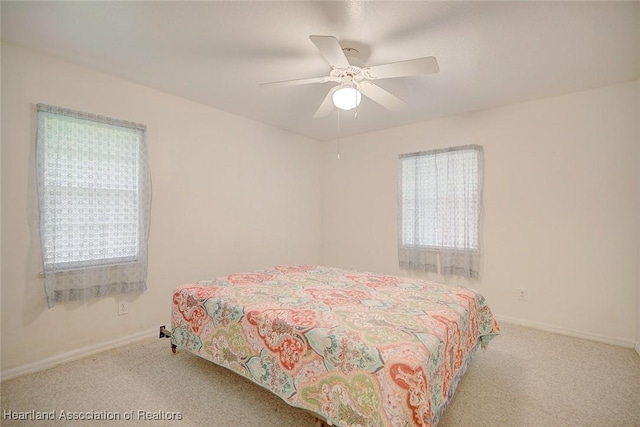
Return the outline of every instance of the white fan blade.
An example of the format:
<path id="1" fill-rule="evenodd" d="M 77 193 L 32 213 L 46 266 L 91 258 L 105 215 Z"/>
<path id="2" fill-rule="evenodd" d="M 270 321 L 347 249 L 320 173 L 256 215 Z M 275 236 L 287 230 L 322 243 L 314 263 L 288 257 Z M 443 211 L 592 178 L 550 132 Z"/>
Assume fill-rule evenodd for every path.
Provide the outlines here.
<path id="1" fill-rule="evenodd" d="M 339 68 L 348 68 L 350 65 L 340 45 L 335 37 L 329 36 L 323 36 L 313 35 L 309 37 L 325 59 L 332 67 Z"/>
<path id="2" fill-rule="evenodd" d="M 334 106 L 333 101 L 333 93 L 340 87 L 339 85 L 331 88 L 323 101 L 314 115 L 314 118 L 318 118 L 327 116 L 332 110 Z"/>
<path id="3" fill-rule="evenodd" d="M 363 69 L 363 72 L 366 73 L 368 77 L 375 79 L 380 79 L 411 76 L 415 75 L 439 73 L 439 69 L 436 58 L 432 56 L 430 57 L 426 57 L 378 65 Z"/>
<path id="4" fill-rule="evenodd" d="M 300 79 L 263 83 L 259 84 L 262 86 L 268 86 L 283 87 L 288 86 L 309 84 L 316 83 L 324 83 L 329 81 L 329 77 L 323 76 L 324 77 L 319 77 Z"/>
<path id="5" fill-rule="evenodd" d="M 400 109 L 406 105 L 406 103 L 379 86 L 367 81 L 363 81 L 357 86 L 361 93 L 389 110 L 396 111 Z"/>

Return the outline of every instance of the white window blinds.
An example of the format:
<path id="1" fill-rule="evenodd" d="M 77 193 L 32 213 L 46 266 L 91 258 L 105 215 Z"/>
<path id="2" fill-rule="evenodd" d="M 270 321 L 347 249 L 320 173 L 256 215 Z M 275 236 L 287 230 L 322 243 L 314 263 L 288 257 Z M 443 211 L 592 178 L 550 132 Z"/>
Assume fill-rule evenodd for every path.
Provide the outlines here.
<path id="1" fill-rule="evenodd" d="M 482 146 L 466 146 L 400 155 L 399 182 L 399 215 L 398 226 L 400 267 L 437 272 L 439 263 L 441 274 L 454 274 L 477 278 L 479 267 L 479 252 L 483 159 Z"/>
<path id="2" fill-rule="evenodd" d="M 144 125 L 127 122 L 46 105 L 38 104 L 38 122 L 36 148 L 41 241 L 46 294 L 49 307 L 60 301 L 85 299 L 110 294 L 146 290 L 147 246 L 151 193 Z"/>

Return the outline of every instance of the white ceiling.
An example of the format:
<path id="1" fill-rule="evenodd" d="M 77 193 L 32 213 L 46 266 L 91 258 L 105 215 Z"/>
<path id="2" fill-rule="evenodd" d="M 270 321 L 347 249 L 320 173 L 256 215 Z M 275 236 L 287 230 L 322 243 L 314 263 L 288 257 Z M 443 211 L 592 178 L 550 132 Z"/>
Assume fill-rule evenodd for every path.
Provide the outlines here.
<path id="1" fill-rule="evenodd" d="M 401 112 L 391 112 L 365 98 L 358 108 L 357 120 L 353 112 L 340 113 L 340 136 L 353 135 L 459 113 L 633 80 L 640 77 L 640 2 L 362 2 L 244 2 L 148 2 L 17 2 L 1 1 L 2 41 L 39 51 L 245 117 L 321 140 L 338 137 L 338 118 L 336 110 L 327 117 L 314 120 L 313 115 L 333 83 L 276 88 L 260 87 L 259 83 L 327 75 L 330 68 L 309 39 L 309 35 L 332 35 L 345 47 L 358 47 L 367 66 L 426 56 L 437 56 L 440 74 L 377 81 L 379 85 L 409 103 Z"/>

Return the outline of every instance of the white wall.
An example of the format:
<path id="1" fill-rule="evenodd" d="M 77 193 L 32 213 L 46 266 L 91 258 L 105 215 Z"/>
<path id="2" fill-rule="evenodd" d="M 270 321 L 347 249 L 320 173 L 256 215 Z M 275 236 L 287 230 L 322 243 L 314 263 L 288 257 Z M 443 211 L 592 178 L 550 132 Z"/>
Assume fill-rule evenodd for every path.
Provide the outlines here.
<path id="1" fill-rule="evenodd" d="M 2 48 L 2 298 L 2 374 L 73 356 L 78 349 L 100 348 L 108 343 L 146 332 L 170 321 L 171 291 L 180 284 L 222 274 L 288 263 L 319 263 L 321 250 L 321 146 L 319 142 L 52 58 L 5 44 Z M 34 178 L 35 103 L 46 103 L 146 124 L 153 188 L 149 253 L 148 291 L 142 293 L 61 304 L 51 309 L 46 308 L 42 283 L 36 274 L 41 271 Z M 117 317 L 116 301 L 129 301 L 130 314 Z"/>
<path id="2" fill-rule="evenodd" d="M 2 307 L 2 248 L 2 244 L 0 244 L 0 307 Z M 1 179 L 0 182 L 0 224 L 2 221 L 2 192 Z M 0 354 L 1 356 L 2 348 L 1 332 L 2 330 L 2 318 L 0 314 Z M 1 144 L 0 145 L 0 178 L 2 175 L 2 157 L 1 155 L 2 151 Z M 2 227 L 0 227 L 0 243 L 2 240 Z M 1 65 L 0 67 L 0 81 L 1 83 L 2 74 Z M 0 59 L 1 57 L 2 46 L 0 43 Z M 0 103 L 0 118 L 2 109 L 1 102 Z M 0 96 L 1 94 L 2 86 L 0 82 Z M 0 128 L 2 122 L 0 119 Z M 0 63 L 1 64 L 1 59 Z"/>
<path id="3" fill-rule="evenodd" d="M 639 237 L 638 154 L 639 146 L 637 81 L 603 88 L 421 123 L 340 140 L 341 161 L 336 159 L 337 141 L 327 144 L 324 157 L 323 260 L 325 264 L 396 274 L 413 274 L 397 267 L 397 172 L 398 154 L 458 145 L 479 144 L 483 146 L 485 159 L 483 267 L 479 283 L 452 278 L 446 281 L 476 288 L 487 297 L 494 312 L 502 318 L 533 326 L 631 346 L 636 338 Z M 529 289 L 529 301 L 517 300 L 519 288 Z"/>
<path id="4" fill-rule="evenodd" d="M 636 336 L 636 340 L 635 349 L 640 357 L 640 251 L 639 249 L 638 264 L 637 291 L 637 317 Z M 638 185 L 638 200 L 640 200 L 640 150 L 638 150 L 638 156 L 637 160 L 638 174 L 636 178 Z M 640 80 L 638 80 L 636 86 L 636 97 L 637 105 L 640 105 Z M 636 125 L 638 128 L 638 134 L 640 134 L 640 107 L 638 107 L 636 118 Z M 640 225 L 640 214 L 638 220 Z M 640 245 L 640 235 L 639 237 L 639 247 Z M 640 140 L 638 142 L 640 145 Z"/>

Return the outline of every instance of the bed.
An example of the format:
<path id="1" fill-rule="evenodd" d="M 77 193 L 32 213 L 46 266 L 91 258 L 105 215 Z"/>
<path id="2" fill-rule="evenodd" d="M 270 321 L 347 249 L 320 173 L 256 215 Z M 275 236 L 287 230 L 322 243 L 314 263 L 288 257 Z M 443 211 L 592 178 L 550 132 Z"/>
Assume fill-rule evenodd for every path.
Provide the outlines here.
<path id="1" fill-rule="evenodd" d="M 477 348 L 484 348 L 500 330 L 484 298 L 472 289 L 435 283 L 430 281 L 317 266 L 280 266 L 255 272 L 235 274 L 178 287 L 173 294 L 171 340 L 173 345 L 227 368 L 266 388 L 292 406 L 310 411 L 327 424 L 343 427 L 370 426 L 436 426 Z"/>

